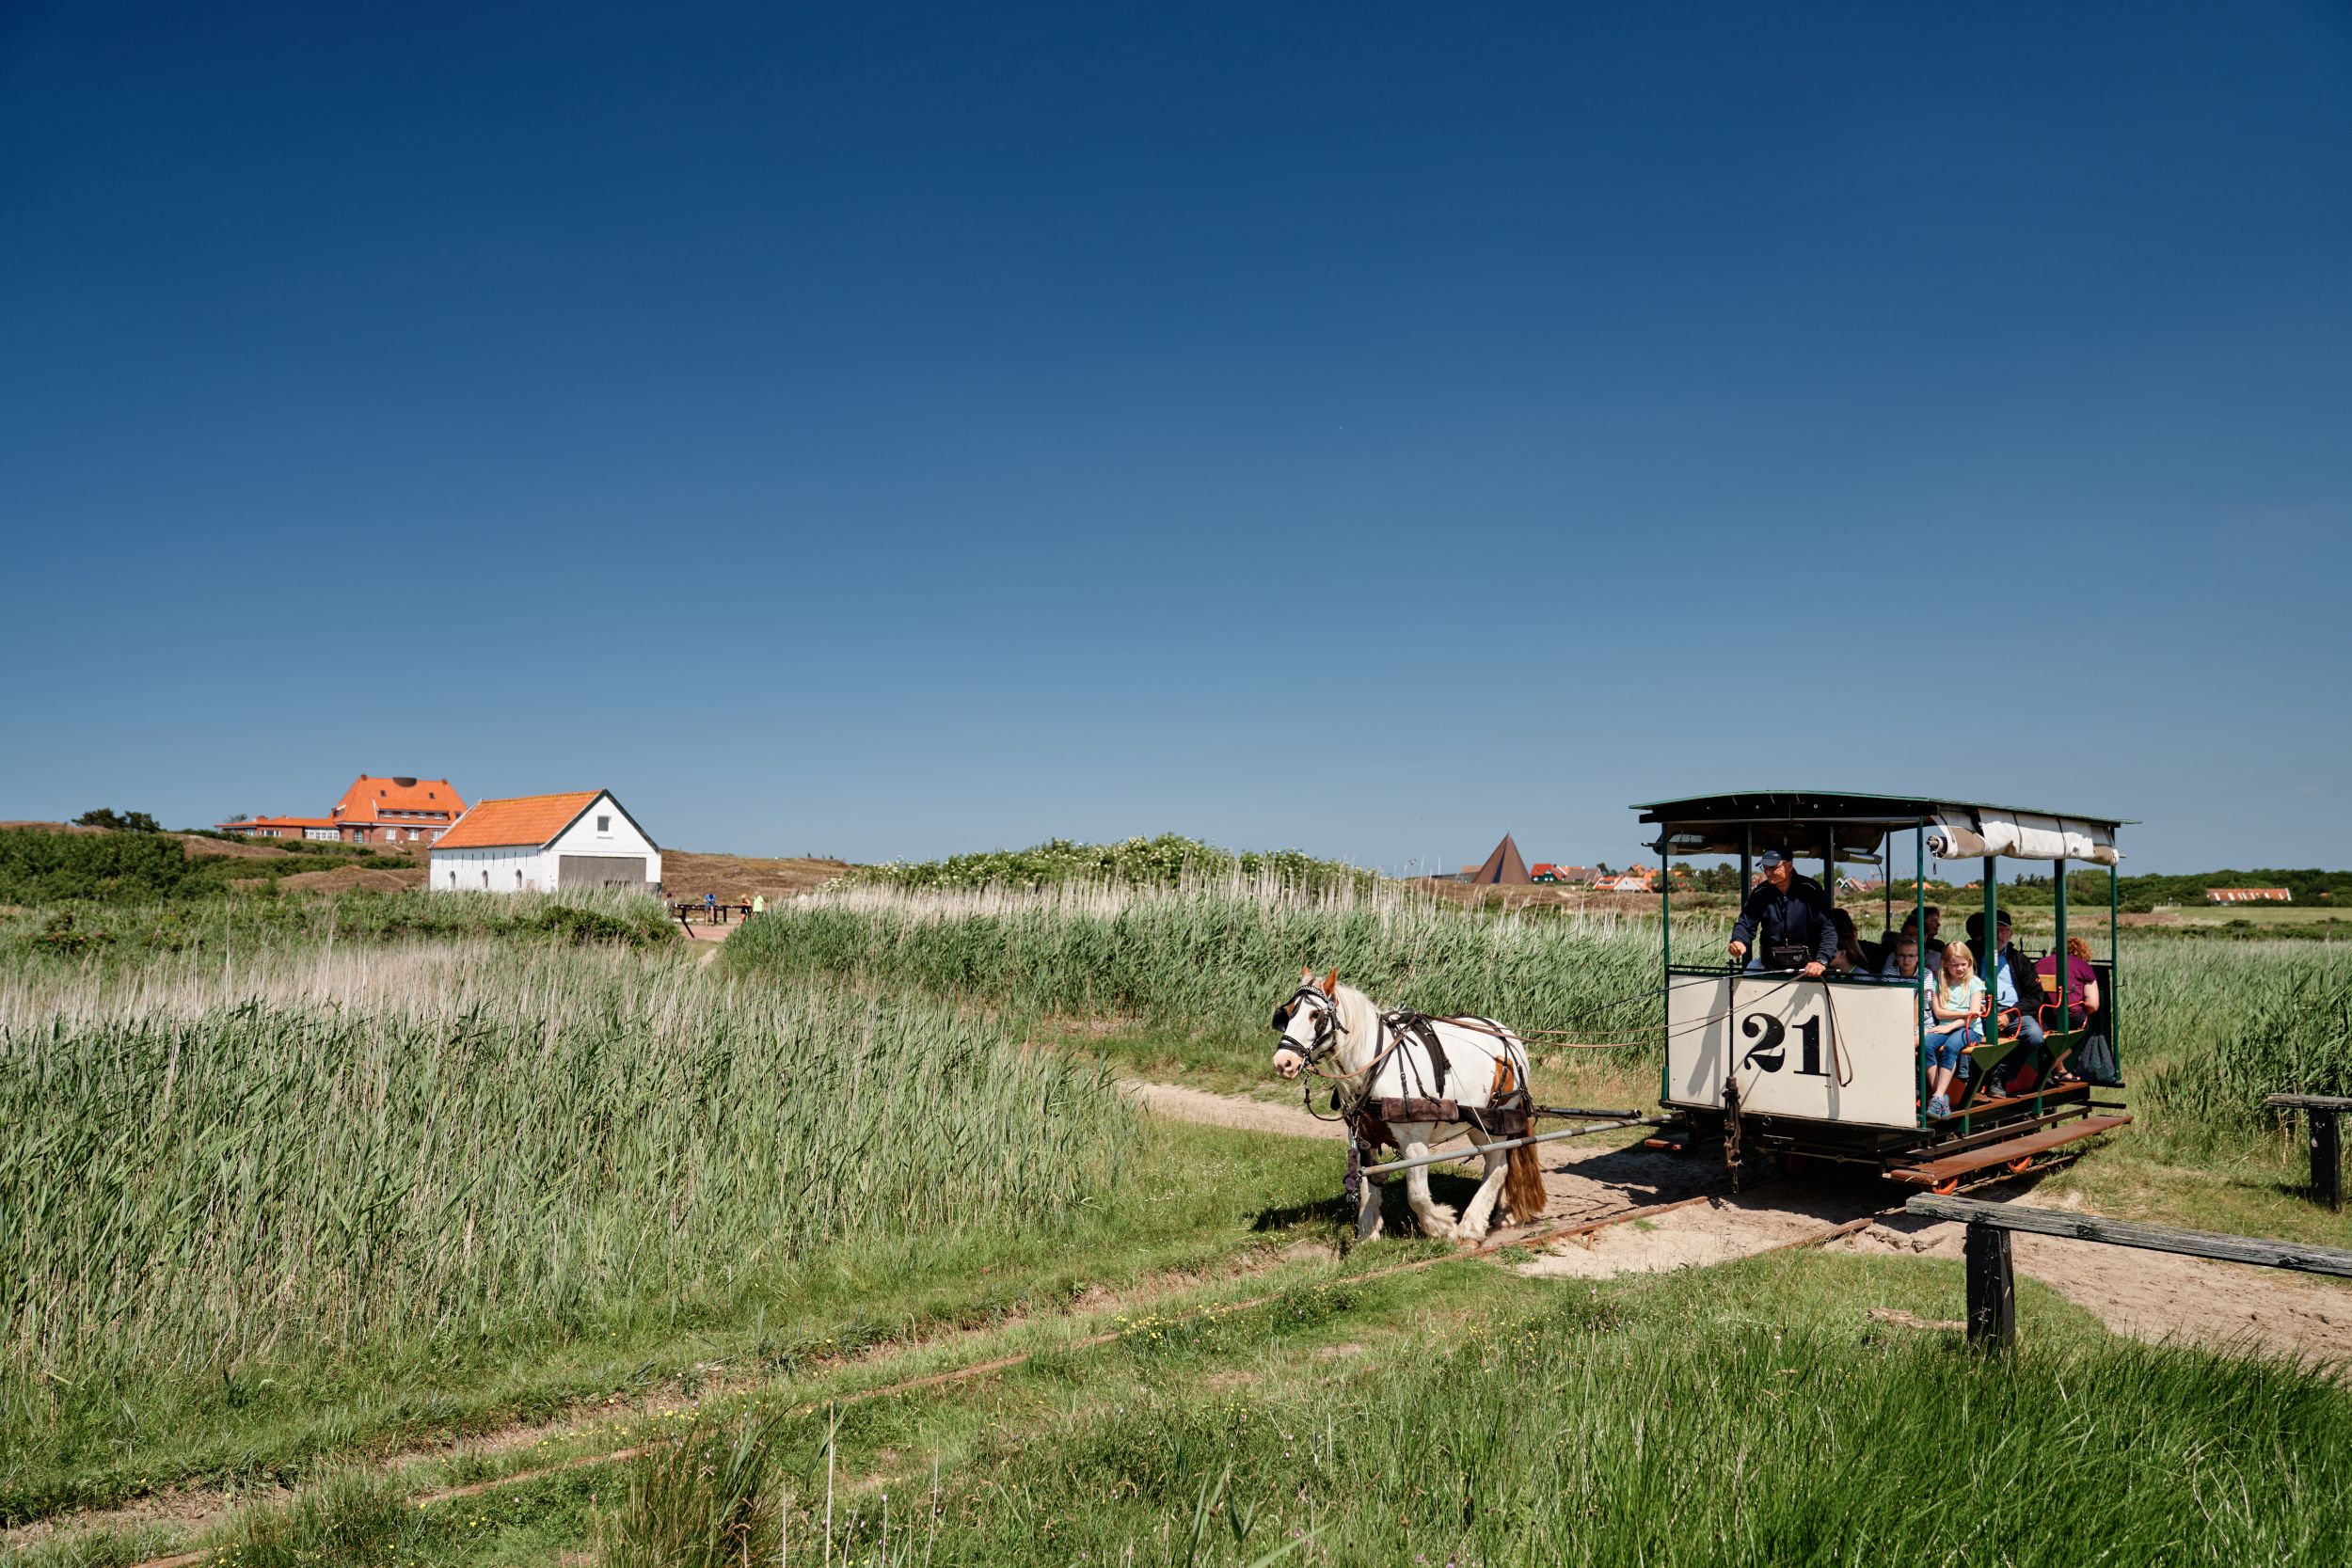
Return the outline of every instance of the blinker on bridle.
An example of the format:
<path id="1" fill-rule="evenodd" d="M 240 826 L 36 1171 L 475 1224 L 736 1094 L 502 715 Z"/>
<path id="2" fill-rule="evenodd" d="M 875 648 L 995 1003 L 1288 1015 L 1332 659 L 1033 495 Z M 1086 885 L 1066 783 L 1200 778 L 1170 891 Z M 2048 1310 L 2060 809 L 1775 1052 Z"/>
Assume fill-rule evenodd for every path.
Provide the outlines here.
<path id="1" fill-rule="evenodd" d="M 1336 1043 L 1337 1037 L 1348 1032 L 1339 1019 L 1335 1003 L 1318 988 L 1310 984 L 1303 985 L 1283 1004 L 1274 1010 L 1270 1026 L 1279 1033 L 1286 1033 L 1297 1008 L 1303 1004 L 1311 1004 L 1315 1022 L 1315 1033 L 1305 1058 L 1311 1064 L 1329 1051 Z"/>

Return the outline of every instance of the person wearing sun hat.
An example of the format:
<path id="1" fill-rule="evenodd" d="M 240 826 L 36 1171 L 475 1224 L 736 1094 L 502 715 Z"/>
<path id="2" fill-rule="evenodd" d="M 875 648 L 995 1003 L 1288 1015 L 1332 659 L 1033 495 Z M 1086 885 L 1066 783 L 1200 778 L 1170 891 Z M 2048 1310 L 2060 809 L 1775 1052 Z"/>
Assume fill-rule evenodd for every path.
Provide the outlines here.
<path id="1" fill-rule="evenodd" d="M 1796 873 L 1791 857 L 1786 848 L 1769 848 L 1757 859 L 1764 879 L 1747 893 L 1727 949 L 1735 963 L 1745 959 L 1748 969 L 1799 969 L 1806 978 L 1819 978 L 1838 952 L 1837 934 L 1830 917 L 1831 902 L 1820 884 Z"/>
<path id="2" fill-rule="evenodd" d="M 1971 944 L 1978 952 L 1990 954 L 1981 966 L 2005 1032 L 2013 1032 L 2022 1044 L 2014 1061 L 2005 1065 L 2004 1084 L 2028 1088 L 2039 1078 L 2043 1067 L 2045 1037 L 2038 1017 L 2044 997 L 2035 967 L 2021 956 L 2011 942 L 2012 921 L 2007 911 L 1996 911 L 1997 953 L 1984 942 L 1984 919 L 1981 911 L 1972 913 L 1966 922 Z"/>

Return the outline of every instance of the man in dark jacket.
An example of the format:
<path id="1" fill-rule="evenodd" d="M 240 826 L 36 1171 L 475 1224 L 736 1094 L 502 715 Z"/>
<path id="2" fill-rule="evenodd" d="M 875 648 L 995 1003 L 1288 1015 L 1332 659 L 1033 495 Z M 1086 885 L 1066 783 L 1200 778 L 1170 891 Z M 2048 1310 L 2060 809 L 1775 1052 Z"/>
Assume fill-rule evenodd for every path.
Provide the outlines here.
<path id="1" fill-rule="evenodd" d="M 1759 955 L 1749 967 L 1787 968 L 1790 958 L 1802 963 L 1803 975 L 1818 979 L 1837 951 L 1837 934 L 1830 918 L 1831 903 L 1820 885 L 1797 874 L 1787 850 L 1768 849 L 1758 858 L 1765 879 L 1748 892 L 1727 949 L 1735 963 L 1748 958 L 1752 948 Z"/>
<path id="2" fill-rule="evenodd" d="M 2014 1033 L 2023 1047 L 2007 1076 L 2013 1079 L 2019 1069 L 2028 1069 L 2037 1077 L 2042 1069 L 2045 1036 L 2038 1016 L 2045 997 L 2035 966 L 2021 956 L 2011 942 L 2012 923 L 2006 911 L 1996 913 L 1998 955 L 1987 956 L 1983 939 L 1984 919 L 1980 911 L 1969 915 L 1967 927 L 1971 945 L 1979 955 L 1978 973 L 1983 976 L 2001 1019 L 2003 1034 Z"/>

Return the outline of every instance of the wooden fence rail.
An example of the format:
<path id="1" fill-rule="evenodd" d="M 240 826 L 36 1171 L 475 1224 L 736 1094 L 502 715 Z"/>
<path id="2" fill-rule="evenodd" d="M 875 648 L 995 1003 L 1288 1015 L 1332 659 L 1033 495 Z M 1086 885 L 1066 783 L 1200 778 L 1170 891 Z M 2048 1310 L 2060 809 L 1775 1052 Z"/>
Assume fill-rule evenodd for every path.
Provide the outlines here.
<path id="1" fill-rule="evenodd" d="M 2333 1210 L 2343 1207 L 2339 1126 L 2339 1116 L 2352 1110 L 2352 1098 L 2293 1094 L 2275 1094 L 2266 1098 L 2265 1106 L 2279 1111 L 2302 1111 L 2305 1115 L 2314 1200 Z"/>
<path id="2" fill-rule="evenodd" d="M 1966 1224 L 1967 1335 L 1971 1341 L 2003 1348 L 2015 1340 L 2015 1297 L 2010 1234 L 2022 1231 L 2228 1261 L 2352 1278 L 2352 1251 L 2187 1229 L 1973 1199 L 1920 1195 L 1906 1203 L 1909 1213 Z"/>

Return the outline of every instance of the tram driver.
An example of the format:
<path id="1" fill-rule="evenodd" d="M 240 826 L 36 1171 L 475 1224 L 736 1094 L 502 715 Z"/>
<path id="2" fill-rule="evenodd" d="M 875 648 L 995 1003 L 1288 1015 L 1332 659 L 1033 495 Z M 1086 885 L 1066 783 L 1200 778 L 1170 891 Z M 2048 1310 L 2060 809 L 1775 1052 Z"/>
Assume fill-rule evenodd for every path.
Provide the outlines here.
<path id="1" fill-rule="evenodd" d="M 1837 931 L 1831 918 L 1831 901 L 1820 884 L 1798 874 L 1787 849 L 1768 849 L 1758 858 L 1765 879 L 1748 892 L 1726 950 L 1735 962 L 1744 960 L 1748 970 L 1798 969 L 1805 978 L 1820 978 L 1838 952 Z"/>

